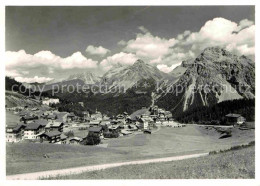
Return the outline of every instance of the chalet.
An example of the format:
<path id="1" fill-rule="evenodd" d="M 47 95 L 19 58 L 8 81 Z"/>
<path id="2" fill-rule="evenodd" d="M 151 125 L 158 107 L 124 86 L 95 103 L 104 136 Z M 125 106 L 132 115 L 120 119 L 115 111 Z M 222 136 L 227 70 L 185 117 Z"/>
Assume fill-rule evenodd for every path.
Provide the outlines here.
<path id="1" fill-rule="evenodd" d="M 28 110 L 22 110 L 19 114 L 20 118 L 21 117 L 28 115 L 31 115 L 31 112 Z"/>
<path id="2" fill-rule="evenodd" d="M 93 133 L 98 134 L 101 136 L 102 136 L 102 127 L 93 127 L 89 128 L 89 133 Z"/>
<path id="3" fill-rule="evenodd" d="M 52 131 L 50 132 L 46 132 L 40 135 L 39 134 L 40 140 L 41 142 L 56 143 L 60 142 L 61 140 L 61 132 L 57 131 Z"/>
<path id="4" fill-rule="evenodd" d="M 55 104 L 59 103 L 59 99 L 57 98 L 53 99 L 55 98 L 45 98 L 42 100 L 42 104 L 45 105 Z"/>
<path id="5" fill-rule="evenodd" d="M 149 125 L 149 121 L 146 119 L 142 118 L 139 120 L 140 126 L 139 124 L 139 128 L 141 128 L 145 130 L 146 129 L 148 129 Z"/>
<path id="6" fill-rule="evenodd" d="M 74 137 L 70 139 L 69 142 L 71 144 L 72 144 L 76 145 L 80 143 L 83 139 L 78 137 Z"/>
<path id="7" fill-rule="evenodd" d="M 100 122 L 100 126 L 104 129 L 110 127 L 108 126 L 112 126 L 111 125 L 110 121 L 109 121 L 104 120 Z"/>
<path id="8" fill-rule="evenodd" d="M 26 123 L 30 123 L 39 118 L 37 117 L 39 116 L 33 115 L 24 115 L 26 116 L 22 116 L 20 119 L 20 121 L 26 124 Z"/>
<path id="9" fill-rule="evenodd" d="M 6 142 L 20 142 L 22 139 L 24 134 L 24 130 L 26 126 L 23 124 L 19 124 L 15 126 L 7 126 L 6 129 Z"/>
<path id="10" fill-rule="evenodd" d="M 239 114 L 235 114 L 229 113 L 231 114 L 228 114 L 225 116 L 226 120 L 226 125 L 232 125 L 239 124 L 243 124 L 246 120 L 244 117 Z"/>
<path id="11" fill-rule="evenodd" d="M 57 119 L 57 115 L 56 114 L 52 114 L 47 116 L 47 120 L 56 120 Z"/>
<path id="12" fill-rule="evenodd" d="M 76 115 L 72 112 L 68 114 L 67 117 L 67 121 L 69 122 L 74 121 L 76 116 L 74 116 Z"/>
<path id="13" fill-rule="evenodd" d="M 100 121 L 98 120 L 92 120 L 91 122 L 90 120 L 89 127 L 99 127 L 100 125 Z"/>
<path id="14" fill-rule="evenodd" d="M 96 112 L 92 114 L 91 115 L 92 120 L 100 120 L 98 121 L 102 120 L 102 116 L 101 112 L 100 112 L 96 110 Z"/>
<path id="15" fill-rule="evenodd" d="M 120 114 L 120 115 L 117 116 L 117 121 L 123 123 L 124 126 L 126 123 L 126 117 L 125 116 Z"/>
<path id="16" fill-rule="evenodd" d="M 118 125 L 112 125 L 114 126 L 109 126 L 108 129 L 109 132 L 119 132 L 120 130 L 120 126 Z"/>
<path id="17" fill-rule="evenodd" d="M 108 115 L 103 115 L 103 120 L 110 120 L 110 117 L 106 116 Z"/>
<path id="18" fill-rule="evenodd" d="M 49 121 L 42 119 L 37 119 L 39 120 L 34 120 L 34 123 L 37 123 L 43 126 L 43 127 L 47 127 L 46 126 L 49 122 Z"/>
<path id="19" fill-rule="evenodd" d="M 119 122 L 115 120 L 111 120 L 113 121 L 110 121 L 111 125 L 118 125 Z"/>
<path id="20" fill-rule="evenodd" d="M 27 127 L 24 130 L 24 139 L 36 139 L 37 137 L 38 136 L 43 133 L 44 133 L 44 126 L 40 125 L 42 124 L 35 123 L 31 123 L 25 126 Z"/>
<path id="21" fill-rule="evenodd" d="M 68 137 L 66 135 L 62 134 L 61 133 L 60 138 L 61 144 L 66 144 L 67 143 L 67 139 Z"/>
<path id="22" fill-rule="evenodd" d="M 64 124 L 63 122 L 57 121 L 52 121 L 48 122 L 48 123 L 45 127 L 45 131 L 47 132 L 54 131 L 63 132 Z"/>

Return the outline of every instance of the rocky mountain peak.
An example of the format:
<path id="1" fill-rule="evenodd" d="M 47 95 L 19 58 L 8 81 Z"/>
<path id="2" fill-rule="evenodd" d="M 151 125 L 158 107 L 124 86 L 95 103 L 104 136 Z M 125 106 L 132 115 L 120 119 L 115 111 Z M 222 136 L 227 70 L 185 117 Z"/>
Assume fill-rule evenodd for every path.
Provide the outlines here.
<path id="1" fill-rule="evenodd" d="M 82 72 L 84 73 L 74 74 L 70 75 L 68 79 L 66 80 L 70 80 L 79 79 L 83 81 L 87 84 L 94 84 L 100 80 L 100 77 L 99 77 L 94 74 L 90 72 Z"/>
<path id="2" fill-rule="evenodd" d="M 134 68 L 144 68 L 149 65 L 140 59 L 139 59 L 131 66 Z"/>

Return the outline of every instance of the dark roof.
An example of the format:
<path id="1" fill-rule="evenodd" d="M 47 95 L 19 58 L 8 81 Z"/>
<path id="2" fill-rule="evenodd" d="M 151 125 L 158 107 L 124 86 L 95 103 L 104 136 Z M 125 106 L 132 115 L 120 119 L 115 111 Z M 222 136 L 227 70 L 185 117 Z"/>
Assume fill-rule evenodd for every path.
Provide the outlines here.
<path id="1" fill-rule="evenodd" d="M 58 119 L 60 119 L 66 115 L 67 114 L 69 113 L 66 112 L 58 112 L 54 113 L 56 114 Z"/>
<path id="2" fill-rule="evenodd" d="M 73 140 L 78 141 L 82 141 L 82 138 L 78 137 L 73 137 L 69 140 L 72 141 Z"/>
<path id="3" fill-rule="evenodd" d="M 34 116 L 26 115 L 22 117 L 20 117 L 26 120 L 33 119 L 37 118 Z"/>
<path id="4" fill-rule="evenodd" d="M 59 127 L 65 124 L 63 122 L 55 121 L 53 122 L 52 120 L 50 123 L 49 121 L 45 128 L 52 128 Z"/>
<path id="5" fill-rule="evenodd" d="M 16 132 L 20 131 L 21 129 L 27 127 L 23 124 L 19 124 L 13 128 L 13 131 Z"/>
<path id="6" fill-rule="evenodd" d="M 89 130 L 89 132 L 100 132 L 102 129 L 102 127 L 90 127 Z"/>
<path id="7" fill-rule="evenodd" d="M 25 130 L 35 130 L 39 129 L 42 125 L 37 123 L 31 123 L 27 125 L 26 126 Z"/>
<path id="8" fill-rule="evenodd" d="M 47 133 L 41 134 L 42 135 L 40 136 L 45 135 L 49 137 L 52 137 L 61 135 L 61 132 L 57 131 L 52 131 Z"/>
<path id="9" fill-rule="evenodd" d="M 41 119 L 42 120 L 36 120 L 33 122 L 43 125 L 41 126 L 46 126 L 47 125 L 49 121 Z"/>
<path id="10" fill-rule="evenodd" d="M 235 114 L 229 113 L 231 114 L 227 114 L 226 117 L 235 117 L 236 118 L 242 116 L 239 114 Z"/>

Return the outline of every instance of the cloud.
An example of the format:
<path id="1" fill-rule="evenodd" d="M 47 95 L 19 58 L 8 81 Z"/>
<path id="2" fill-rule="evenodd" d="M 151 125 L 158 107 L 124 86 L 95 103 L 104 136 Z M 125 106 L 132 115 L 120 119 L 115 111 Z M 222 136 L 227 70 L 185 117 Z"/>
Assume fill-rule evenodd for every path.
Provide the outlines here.
<path id="1" fill-rule="evenodd" d="M 17 52 L 7 51 L 5 53 L 5 61 L 6 75 L 12 77 L 18 77 L 22 80 L 21 78 L 29 78 L 24 81 L 34 81 L 30 79 L 32 76 L 36 80 L 43 81 L 43 80 L 47 81 L 48 79 L 39 78 L 37 75 L 45 76 L 49 76 L 56 77 L 58 73 L 60 75 L 61 73 L 71 69 L 92 69 L 97 67 L 97 62 L 87 58 L 80 53 L 82 52 L 76 52 L 70 56 L 63 58 L 54 54 L 49 51 L 41 51 L 33 55 L 27 53 L 23 49 Z"/>
<path id="2" fill-rule="evenodd" d="M 49 51 L 41 51 L 33 55 L 29 54 L 28 54 L 23 50 L 21 50 L 17 52 L 6 51 L 5 53 L 6 69 L 9 70 L 20 67 L 29 68 L 45 66 L 55 68 L 67 69 L 80 68 L 95 68 L 97 65 L 97 61 L 93 61 L 92 59 L 88 59 L 79 52 L 76 52 L 70 56 L 65 58 L 63 58 L 54 54 Z"/>
<path id="3" fill-rule="evenodd" d="M 236 30 L 233 31 L 238 32 L 245 28 L 246 28 L 254 24 L 254 22 L 250 20 L 246 19 L 244 19 L 240 21 L 238 26 Z"/>
<path id="4" fill-rule="evenodd" d="M 116 44 L 124 46 L 128 43 L 126 41 L 122 40 L 121 40 Z"/>
<path id="5" fill-rule="evenodd" d="M 189 34 L 187 38 L 182 40 L 178 42 L 179 47 L 184 47 L 189 48 L 195 53 L 201 52 L 203 50 L 207 47 L 214 46 L 219 46 L 233 51 L 230 52 L 235 52 L 240 55 L 254 55 L 255 35 L 255 26 L 252 21 L 246 20 L 248 19 L 241 20 L 239 24 L 231 21 L 224 18 L 215 18 L 206 22 L 201 28 L 199 32 L 194 32 Z"/>
<path id="6" fill-rule="evenodd" d="M 139 26 L 138 29 L 142 31 L 144 33 L 148 33 L 149 32 L 148 29 L 147 29 L 143 26 Z"/>
<path id="7" fill-rule="evenodd" d="M 154 36 L 150 33 L 148 32 L 144 34 L 141 33 L 137 34 L 137 35 L 136 39 L 128 41 L 126 46 L 124 49 L 125 52 L 133 53 L 140 58 L 144 60 L 154 60 L 164 56 L 170 53 L 171 49 L 170 48 L 174 46 L 176 44 L 176 40 L 174 38 L 170 39 L 161 38 L 157 36 Z"/>
<path id="8" fill-rule="evenodd" d="M 93 55 L 98 55 L 103 56 L 110 52 L 111 51 L 101 46 L 97 47 L 93 46 L 94 45 L 89 45 L 86 49 L 86 53 Z"/>
<path id="9" fill-rule="evenodd" d="M 33 78 L 19 77 L 15 77 L 15 80 L 19 82 L 32 83 L 38 82 L 39 83 L 43 83 L 53 80 L 53 78 L 43 77 L 34 76 Z"/>
<path id="10" fill-rule="evenodd" d="M 178 40 L 181 40 L 185 38 L 191 34 L 191 31 L 187 30 L 185 31 L 181 34 L 180 33 L 177 37 Z"/>
<path id="11" fill-rule="evenodd" d="M 117 64 L 124 65 L 130 65 L 134 64 L 134 63 L 138 58 L 137 56 L 131 53 L 127 53 L 121 52 L 119 53 L 117 53 L 112 56 L 110 56 L 105 59 L 101 61 L 100 65 L 103 69 L 108 70 L 114 66 L 115 65 L 119 65 Z"/>
<path id="12" fill-rule="evenodd" d="M 22 74 L 18 72 L 18 71 L 14 69 L 9 69 L 11 70 L 6 70 L 5 73 L 6 76 L 11 77 L 15 77 L 23 75 Z"/>

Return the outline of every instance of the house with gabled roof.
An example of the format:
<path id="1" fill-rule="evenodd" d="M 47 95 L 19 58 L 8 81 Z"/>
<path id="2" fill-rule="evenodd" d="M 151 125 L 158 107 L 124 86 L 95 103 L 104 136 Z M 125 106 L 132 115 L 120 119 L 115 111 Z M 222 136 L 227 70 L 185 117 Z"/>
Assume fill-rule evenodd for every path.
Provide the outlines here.
<path id="1" fill-rule="evenodd" d="M 22 123 L 20 124 L 19 124 L 11 126 L 7 126 L 6 129 L 6 142 L 19 142 L 23 139 L 24 131 L 24 130 L 26 126 Z"/>
<path id="2" fill-rule="evenodd" d="M 24 115 L 26 116 L 22 116 L 20 119 L 20 121 L 26 124 L 26 123 L 30 123 L 39 118 L 37 117 L 39 116 L 33 115 Z"/>
<path id="3" fill-rule="evenodd" d="M 231 114 L 228 114 L 225 116 L 226 120 L 226 125 L 232 125 L 239 124 L 243 124 L 246 120 L 244 117 L 239 114 L 229 113 Z"/>
<path id="4" fill-rule="evenodd" d="M 74 121 L 76 116 L 74 116 L 76 115 L 72 112 L 68 114 L 67 117 L 67 121 L 69 122 Z"/>
<path id="5" fill-rule="evenodd" d="M 61 132 L 57 131 L 49 131 L 51 132 L 46 132 L 40 135 L 39 134 L 40 140 L 41 142 L 56 143 L 60 142 L 61 140 Z"/>
<path id="6" fill-rule="evenodd" d="M 90 135 L 90 133 L 93 133 L 97 134 L 101 136 L 102 136 L 103 130 L 102 132 L 102 127 L 91 127 L 91 129 L 90 127 L 88 131 Z"/>
<path id="7" fill-rule="evenodd" d="M 55 131 L 63 132 L 64 124 L 63 122 L 55 120 L 51 120 L 53 121 L 49 121 L 47 125 L 45 126 L 45 130 L 46 132 Z"/>
<path id="8" fill-rule="evenodd" d="M 43 133 L 44 133 L 44 126 L 38 123 L 31 123 L 25 126 L 27 127 L 24 130 L 24 139 L 37 139 L 37 135 L 38 136 Z"/>
<path id="9" fill-rule="evenodd" d="M 62 144 L 66 144 L 67 142 L 68 137 L 66 135 L 62 133 L 60 136 L 61 145 Z"/>

